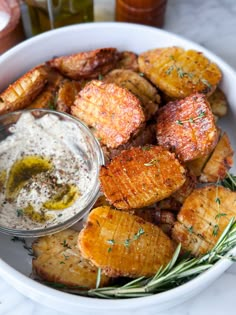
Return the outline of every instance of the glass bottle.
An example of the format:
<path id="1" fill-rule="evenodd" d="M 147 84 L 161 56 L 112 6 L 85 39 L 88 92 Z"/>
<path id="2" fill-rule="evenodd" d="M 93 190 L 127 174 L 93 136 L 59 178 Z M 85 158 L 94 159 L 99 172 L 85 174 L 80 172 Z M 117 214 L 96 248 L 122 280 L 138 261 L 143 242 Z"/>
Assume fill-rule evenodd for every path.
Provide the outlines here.
<path id="1" fill-rule="evenodd" d="M 92 22 L 94 18 L 93 5 L 93 0 L 25 0 L 28 7 L 32 30 L 32 34 L 35 35 L 48 30 L 68 25 L 80 23 L 85 22 Z"/>
<path id="2" fill-rule="evenodd" d="M 149 25 L 159 27 L 163 26 L 167 0 L 116 0 L 116 21 L 129 22 Z"/>

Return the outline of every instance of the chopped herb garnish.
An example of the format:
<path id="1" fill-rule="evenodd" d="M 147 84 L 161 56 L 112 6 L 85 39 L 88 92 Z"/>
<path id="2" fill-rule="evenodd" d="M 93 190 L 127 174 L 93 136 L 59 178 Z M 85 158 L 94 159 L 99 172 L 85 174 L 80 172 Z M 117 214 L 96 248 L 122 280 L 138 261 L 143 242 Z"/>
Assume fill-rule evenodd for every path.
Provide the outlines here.
<path id="1" fill-rule="evenodd" d="M 18 217 L 19 217 L 23 216 L 24 212 L 24 210 L 22 209 L 18 209 L 16 210 L 17 216 Z"/>
<path id="2" fill-rule="evenodd" d="M 217 236 L 217 235 L 219 231 L 219 225 L 217 224 L 215 224 L 213 228 L 213 230 L 212 234 L 215 236 Z"/>
<path id="3" fill-rule="evenodd" d="M 228 214 L 224 213 L 218 213 L 215 217 L 215 219 L 217 219 L 223 216 L 226 216 Z"/>
<path id="4" fill-rule="evenodd" d="M 64 261 L 60 261 L 60 264 L 65 264 L 65 262 Z"/>
<path id="5" fill-rule="evenodd" d="M 156 164 L 158 162 L 160 162 L 155 158 L 150 161 L 151 162 L 144 163 L 144 166 L 152 166 Z"/>
<path id="6" fill-rule="evenodd" d="M 68 244 L 64 238 L 63 243 L 60 244 L 64 246 L 63 247 L 70 249 L 71 249 L 71 248 Z"/>
<path id="7" fill-rule="evenodd" d="M 62 215 L 63 214 L 58 214 L 58 217 L 61 217 Z"/>
<path id="8" fill-rule="evenodd" d="M 203 111 L 201 111 L 198 116 L 194 117 L 190 117 L 189 119 L 181 120 L 176 120 L 176 124 L 181 125 L 183 125 L 185 123 L 193 123 L 198 120 L 204 117 L 205 116 L 205 112 Z"/>
<path id="9" fill-rule="evenodd" d="M 168 75 L 172 74 L 171 73 L 174 69 L 175 68 L 174 65 L 171 66 L 164 72 Z"/>
<path id="10" fill-rule="evenodd" d="M 221 202 L 219 197 L 218 196 L 215 200 L 216 203 L 220 204 Z"/>
<path id="11" fill-rule="evenodd" d="M 144 75 L 144 73 L 140 72 L 139 71 L 139 76 L 143 77 Z"/>
<path id="12" fill-rule="evenodd" d="M 142 235 L 145 233 L 143 229 L 144 228 L 140 228 L 138 232 L 134 235 L 133 239 L 136 240 Z"/>
<path id="13" fill-rule="evenodd" d="M 98 80 L 103 80 L 103 75 L 101 74 L 98 75 Z"/>
<path id="14" fill-rule="evenodd" d="M 127 239 L 124 241 L 124 245 L 125 247 L 129 247 L 131 240 L 129 239 Z"/>
<path id="15" fill-rule="evenodd" d="M 190 226 L 188 229 L 188 230 L 192 235 L 193 231 L 193 226 Z"/>
<path id="16" fill-rule="evenodd" d="M 201 79 L 200 81 L 209 88 L 211 89 L 212 87 L 210 83 L 205 79 Z"/>
<path id="17" fill-rule="evenodd" d="M 143 146 L 142 149 L 144 151 L 148 151 L 152 148 L 149 146 Z"/>
<path id="18" fill-rule="evenodd" d="M 109 253 L 113 250 L 112 249 L 110 246 L 108 249 L 108 253 Z"/>

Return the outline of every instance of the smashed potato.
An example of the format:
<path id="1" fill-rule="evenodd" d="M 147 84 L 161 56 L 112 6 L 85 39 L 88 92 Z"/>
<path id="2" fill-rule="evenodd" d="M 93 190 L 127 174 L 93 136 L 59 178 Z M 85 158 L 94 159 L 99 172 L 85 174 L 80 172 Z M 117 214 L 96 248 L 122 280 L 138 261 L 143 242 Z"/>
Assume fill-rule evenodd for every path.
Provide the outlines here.
<path id="1" fill-rule="evenodd" d="M 167 95 L 173 99 L 180 99 L 197 92 L 203 93 L 208 95 L 212 94 L 222 78 L 221 72 L 217 65 L 209 60 L 200 52 L 192 50 L 185 50 L 179 47 L 168 47 L 166 48 L 161 48 L 150 50 L 139 55 L 138 60 L 140 71 L 143 72 L 148 79 Z"/>
<path id="2" fill-rule="evenodd" d="M 172 233 L 172 236 L 175 241 L 181 243 L 184 250 L 189 251 L 195 255 L 203 254 L 212 248 L 228 224 L 230 219 L 236 215 L 236 192 L 233 192 L 221 186 L 206 186 L 194 190 L 186 199 L 177 217 L 177 221 L 174 226 Z"/>
<path id="3" fill-rule="evenodd" d="M 160 102 L 160 96 L 157 92 L 156 88 L 155 88 L 144 78 L 134 71 L 128 70 L 117 69 L 110 72 L 104 77 L 103 81 L 107 83 L 114 83 L 120 86 L 120 87 L 128 89 L 132 93 L 140 100 L 147 121 L 154 116 L 158 110 L 158 106 Z"/>
<path id="4" fill-rule="evenodd" d="M 126 212 L 115 210 L 107 206 L 103 206 L 92 210 L 89 215 L 86 225 L 79 235 L 78 243 L 82 254 L 85 258 L 90 260 L 93 264 L 102 269 L 105 274 L 111 277 L 125 276 L 134 278 L 142 276 L 153 276 L 160 266 L 164 266 L 170 261 L 175 249 L 175 244 L 168 236 L 164 234 L 160 228 L 148 222 L 146 222 L 141 218 Z"/>
<path id="5" fill-rule="evenodd" d="M 126 69 L 131 70 L 137 72 L 139 71 L 138 61 L 138 57 L 135 53 L 128 51 L 123 51 L 119 53 L 119 58 L 117 63 L 116 68 L 121 69 Z"/>
<path id="6" fill-rule="evenodd" d="M 92 288 L 96 288 L 97 268 L 91 264 L 88 260 L 84 259 L 77 246 L 79 232 L 71 229 L 68 229 L 61 232 L 49 236 L 45 236 L 38 239 L 33 243 L 32 247 L 35 257 L 32 262 L 33 266 L 33 271 L 42 279 L 49 282 L 53 282 L 63 284 L 71 287 Z M 100 286 L 108 285 L 109 278 L 102 274 Z"/>
<path id="7" fill-rule="evenodd" d="M 76 97 L 79 92 L 82 88 L 82 84 L 80 82 L 69 80 L 64 80 L 60 86 L 58 91 L 57 93 L 56 106 L 56 110 L 65 112 L 70 113 L 71 106 L 73 105 Z"/>
<path id="8" fill-rule="evenodd" d="M 111 70 L 115 68 L 118 58 L 118 54 L 117 49 L 113 48 L 102 48 L 86 52 L 82 52 L 75 54 L 67 56 L 57 57 L 47 62 L 51 67 L 55 68 L 65 76 L 71 79 L 77 80 L 82 79 L 93 79 L 105 74 Z"/>
<path id="9" fill-rule="evenodd" d="M 53 70 L 49 70 L 48 73 L 48 81 L 41 93 L 31 102 L 30 106 L 27 107 L 27 109 L 40 108 L 44 108 L 55 109 L 55 99 L 57 90 L 59 86 L 63 79 L 63 78 L 58 72 Z"/>
<path id="10" fill-rule="evenodd" d="M 203 169 L 200 179 L 201 182 L 216 182 L 225 178 L 227 174 L 227 172 L 233 165 L 233 156 L 234 152 L 231 146 L 229 138 L 227 134 L 228 133 L 224 133 L 220 139 L 213 152 Z"/>
<path id="11" fill-rule="evenodd" d="M 176 153 L 177 157 L 184 162 L 196 159 L 206 155 L 212 151 L 216 144 L 218 139 L 218 133 L 212 112 L 206 98 L 203 94 L 194 94 L 182 100 L 171 102 L 164 106 L 158 111 L 157 124 L 157 138 L 158 144 Z"/>
<path id="12" fill-rule="evenodd" d="M 213 113 L 217 117 L 222 117 L 226 115 L 227 113 L 228 107 L 228 103 L 225 95 L 221 89 L 219 88 L 217 88 L 214 92 L 208 99 L 209 102 Z"/>
<path id="13" fill-rule="evenodd" d="M 117 208 L 126 210 L 135 208 L 139 208 L 151 205 L 156 202 L 169 196 L 183 185 L 186 179 L 185 174 L 185 170 L 173 154 L 159 146 L 149 146 L 151 147 L 133 148 L 124 151 L 113 159 L 107 166 L 102 166 L 100 173 L 100 178 L 101 188 L 108 201 Z"/>
<path id="14" fill-rule="evenodd" d="M 26 73 L 11 85 L 4 91 L 0 95 L 0 114 L 4 114 L 8 112 L 11 112 L 22 109 L 30 105 L 31 103 L 43 89 L 47 82 L 48 76 L 47 68 L 45 65 L 41 65 L 34 68 Z"/>
<path id="15" fill-rule="evenodd" d="M 116 148 L 125 143 L 130 139 L 131 135 L 136 134 L 142 126 L 145 120 L 144 114 L 139 100 L 131 93 L 127 90 L 122 88 L 115 84 L 109 84 L 96 80 L 92 80 L 80 91 L 75 101 L 75 105 L 71 107 L 71 113 L 83 121 L 90 127 L 94 127 L 94 133 L 101 143 L 105 145 L 109 148 Z"/>

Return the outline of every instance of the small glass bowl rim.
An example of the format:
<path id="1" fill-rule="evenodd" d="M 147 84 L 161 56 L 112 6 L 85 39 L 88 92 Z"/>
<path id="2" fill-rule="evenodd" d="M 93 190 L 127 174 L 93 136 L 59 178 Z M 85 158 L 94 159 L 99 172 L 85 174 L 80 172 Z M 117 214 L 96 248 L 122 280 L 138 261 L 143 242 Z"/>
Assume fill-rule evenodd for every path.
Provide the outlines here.
<path id="1" fill-rule="evenodd" d="M 65 221 L 47 228 L 42 228 L 30 230 L 16 229 L 5 227 L 0 224 L 0 232 L 9 235 L 20 237 L 33 237 L 31 238 L 52 234 L 63 230 L 70 227 L 74 224 L 83 219 L 85 215 L 89 212 L 96 201 L 100 194 L 100 185 L 98 177 L 99 176 L 100 166 L 105 165 L 105 160 L 104 155 L 99 142 L 90 130 L 87 125 L 80 120 L 73 116 L 67 113 L 61 112 L 55 110 L 42 108 L 37 108 L 33 109 L 25 109 L 7 113 L 0 116 L 0 123 L 5 120 L 9 117 L 14 116 L 21 115 L 25 113 L 39 112 L 40 113 L 51 114 L 68 119 L 77 124 L 84 132 L 85 130 L 86 136 L 90 137 L 94 143 L 93 148 L 97 156 L 97 167 L 95 175 L 97 179 L 94 184 L 91 188 L 87 193 L 89 197 L 87 205 L 80 211 Z"/>

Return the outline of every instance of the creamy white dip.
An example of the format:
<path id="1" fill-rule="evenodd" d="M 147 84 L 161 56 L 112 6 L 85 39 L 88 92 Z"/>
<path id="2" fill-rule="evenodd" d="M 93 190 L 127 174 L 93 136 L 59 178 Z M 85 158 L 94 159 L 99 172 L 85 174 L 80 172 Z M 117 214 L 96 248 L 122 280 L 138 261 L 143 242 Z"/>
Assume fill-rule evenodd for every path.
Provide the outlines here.
<path id="1" fill-rule="evenodd" d="M 78 126 L 73 122 L 61 120 L 53 114 L 47 114 L 40 118 L 36 118 L 30 113 L 23 113 L 17 123 L 9 129 L 11 133 L 0 144 L 0 173 L 6 173 L 6 179 L 0 188 L 0 225 L 5 227 L 25 230 L 29 230 L 49 227 L 63 222 L 82 210 L 85 206 L 87 193 L 95 179 L 95 170 L 89 170 L 89 162 L 85 158 L 88 149 L 82 134 Z M 51 170 L 45 173 L 34 176 L 22 187 L 14 200 L 8 200 L 6 197 L 6 186 L 10 171 L 14 162 L 26 156 L 40 156 L 49 160 L 53 166 Z M 59 210 L 49 210 L 43 207 L 43 204 L 53 196 L 56 192 L 52 190 L 52 185 L 75 185 L 79 192 L 79 196 L 72 205 L 65 209 Z M 42 213 L 51 217 L 44 222 L 36 222 L 22 212 L 29 204 L 33 207 L 35 212 Z"/>

